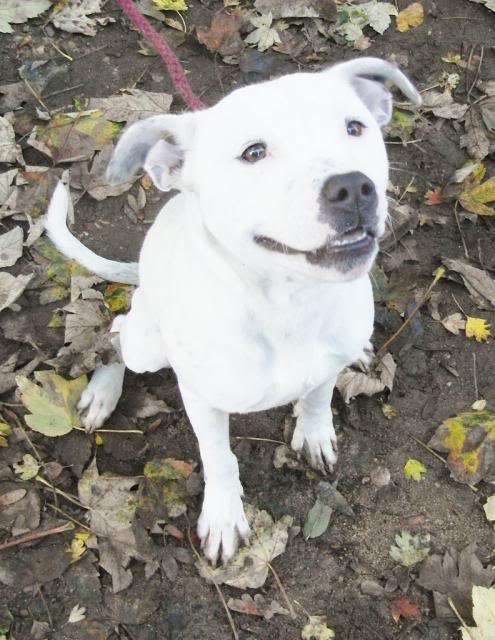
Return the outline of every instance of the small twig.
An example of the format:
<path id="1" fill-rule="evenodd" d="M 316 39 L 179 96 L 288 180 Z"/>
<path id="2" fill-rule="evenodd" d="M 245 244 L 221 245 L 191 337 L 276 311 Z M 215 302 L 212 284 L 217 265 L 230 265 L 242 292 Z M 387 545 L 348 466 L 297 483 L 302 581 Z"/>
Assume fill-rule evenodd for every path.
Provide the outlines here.
<path id="1" fill-rule="evenodd" d="M 418 302 L 402 325 L 376 352 L 376 357 L 377 357 L 386 350 L 389 346 L 404 330 L 408 326 L 412 319 L 418 311 L 429 298 L 430 294 L 434 287 L 444 274 L 446 270 L 442 267 L 437 269 L 437 270 L 434 278 L 424 295 L 422 299 Z"/>
<path id="2" fill-rule="evenodd" d="M 48 619 L 50 627 L 53 629 L 53 619 L 51 615 L 51 613 L 45 598 L 42 592 L 42 588 L 40 584 L 37 584 L 38 594 L 40 597 L 44 606 Z"/>
<path id="3" fill-rule="evenodd" d="M 76 497 L 61 490 L 51 484 L 41 476 L 37 475 L 35 478 L 37 481 L 49 488 L 57 494 L 60 495 L 77 506 L 83 509 L 89 509 L 79 501 Z"/>
<path id="4" fill-rule="evenodd" d="M 62 510 L 57 506 L 50 503 L 46 503 L 46 506 L 50 507 L 52 509 L 75 524 L 79 527 L 88 530 L 86 531 L 91 531 L 90 527 L 89 527 Z"/>
<path id="5" fill-rule="evenodd" d="M 460 304 L 457 300 L 454 294 L 452 292 L 451 295 L 455 303 L 462 313 L 463 315 L 467 317 L 467 315 L 466 313 Z"/>
<path id="6" fill-rule="evenodd" d="M 404 146 L 412 144 L 416 144 L 421 142 L 424 140 L 422 139 L 413 139 L 415 140 L 403 141 L 386 141 L 385 144 L 388 145 L 399 145 Z"/>
<path id="7" fill-rule="evenodd" d="M 68 54 L 61 50 L 52 40 L 46 33 L 45 29 L 43 27 L 43 31 L 49 43 L 61 56 L 65 58 L 71 62 L 73 62 L 74 59 Z"/>
<path id="8" fill-rule="evenodd" d="M 278 587 L 287 606 L 290 613 L 292 619 L 296 618 L 295 612 L 289 599 L 286 591 L 277 573 L 269 561 L 267 565 L 273 575 Z"/>
<path id="9" fill-rule="evenodd" d="M 464 630 L 466 630 L 469 636 L 474 640 L 472 635 L 471 635 L 470 631 L 462 617 L 458 611 L 451 597 L 448 597 L 448 602 L 450 606 L 462 625 Z"/>
<path id="10" fill-rule="evenodd" d="M 26 534 L 17 536 L 0 544 L 0 550 L 2 550 L 22 544 L 53 535 L 63 533 L 74 528 L 74 525 L 70 522 L 63 525 L 43 530 L 36 530 Z"/>
<path id="11" fill-rule="evenodd" d="M 56 91 L 50 93 L 43 96 L 45 100 L 59 95 L 63 93 L 71 91 L 85 86 L 83 82 L 82 84 L 80 84 L 69 87 Z"/>
<path id="12" fill-rule="evenodd" d="M 97 429 L 92 433 L 121 433 L 128 434 L 132 433 L 142 435 L 144 435 L 144 432 L 140 430 L 128 429 L 129 430 L 123 429 Z M 86 430 L 82 427 L 75 426 L 73 425 L 72 429 L 79 431 L 86 432 Z"/>
<path id="13" fill-rule="evenodd" d="M 412 185 L 415 180 L 415 176 L 412 176 L 409 182 L 405 188 L 403 192 L 399 198 L 397 202 L 397 205 L 400 205 L 401 202 L 405 196 L 409 189 Z"/>
<path id="14" fill-rule="evenodd" d="M 41 97 L 35 90 L 28 81 L 27 79 L 23 78 L 23 80 L 25 84 L 30 92 L 45 110 L 46 111 L 50 114 L 50 111 L 46 104 L 43 101 Z"/>
<path id="15" fill-rule="evenodd" d="M 465 257 L 470 260 L 470 256 L 468 250 L 461 227 L 457 209 L 458 207 L 458 201 L 456 200 L 454 207 L 454 213 L 457 225 L 463 246 L 464 250 Z"/>
<path id="16" fill-rule="evenodd" d="M 17 415 L 13 412 L 6 408 L 5 413 L 13 419 L 16 423 L 18 427 L 21 431 L 24 437 L 28 443 L 38 461 L 42 464 L 43 462 L 42 458 L 23 425 Z"/>
<path id="17" fill-rule="evenodd" d="M 477 375 L 477 368 L 476 353 L 472 353 L 473 363 L 473 372 L 474 384 L 475 396 L 475 400 L 479 400 L 479 393 Z"/>
<path id="18" fill-rule="evenodd" d="M 282 441 L 272 439 L 256 437 L 238 436 L 232 436 L 233 439 L 238 440 L 246 440 L 250 441 L 265 442 L 280 445 L 285 445 L 286 443 Z"/>
<path id="19" fill-rule="evenodd" d="M 216 589 L 220 599 L 224 608 L 235 640 L 239 640 L 239 638 L 235 624 L 233 618 L 225 600 L 224 596 L 219 586 L 213 577 L 211 577 L 212 582 Z M 190 529 L 188 526 L 187 532 L 188 540 L 191 548 L 200 563 L 206 567 L 209 572 L 209 568 L 206 562 L 201 557 L 199 553 L 192 543 Z"/>
<path id="20" fill-rule="evenodd" d="M 470 98 L 471 94 L 474 89 L 477 82 L 480 74 L 484 56 L 484 46 L 482 45 L 481 44 L 480 51 L 479 63 L 472 83 L 467 94 L 467 101 L 470 102 Z"/>

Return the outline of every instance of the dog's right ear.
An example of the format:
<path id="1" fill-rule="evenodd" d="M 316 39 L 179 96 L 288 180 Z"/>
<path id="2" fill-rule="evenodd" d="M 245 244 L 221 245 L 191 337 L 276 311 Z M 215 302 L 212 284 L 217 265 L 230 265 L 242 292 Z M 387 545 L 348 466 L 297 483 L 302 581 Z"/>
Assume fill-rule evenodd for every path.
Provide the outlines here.
<path id="1" fill-rule="evenodd" d="M 159 115 L 135 123 L 124 132 L 117 145 L 107 170 L 107 179 L 112 184 L 119 184 L 129 179 L 140 167 L 144 168 L 157 188 L 164 191 L 180 187 L 181 170 L 194 133 L 194 113 L 185 113 L 178 115 Z"/>

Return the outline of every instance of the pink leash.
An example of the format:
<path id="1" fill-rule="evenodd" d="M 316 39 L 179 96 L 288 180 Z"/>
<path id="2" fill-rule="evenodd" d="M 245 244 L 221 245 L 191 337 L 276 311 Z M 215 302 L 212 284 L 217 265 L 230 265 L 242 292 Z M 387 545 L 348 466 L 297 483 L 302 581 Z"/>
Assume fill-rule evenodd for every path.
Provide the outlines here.
<path id="1" fill-rule="evenodd" d="M 197 110 L 201 109 L 205 106 L 201 101 L 194 93 L 188 81 L 181 64 L 173 51 L 162 39 L 158 33 L 151 25 L 148 21 L 139 11 L 131 0 L 116 0 L 132 22 L 160 55 L 167 69 L 173 84 L 182 97 L 187 106 L 192 110 Z"/>

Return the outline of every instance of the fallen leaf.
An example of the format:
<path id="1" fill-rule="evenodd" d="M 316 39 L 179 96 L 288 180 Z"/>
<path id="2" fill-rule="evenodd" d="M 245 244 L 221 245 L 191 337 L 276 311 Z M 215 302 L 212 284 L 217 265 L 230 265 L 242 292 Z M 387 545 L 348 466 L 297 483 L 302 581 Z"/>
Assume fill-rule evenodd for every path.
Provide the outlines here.
<path id="1" fill-rule="evenodd" d="M 50 0 L 2 0 L 2 5 L 0 8 L 0 33 L 14 33 L 11 24 L 18 24 L 26 22 L 28 19 L 36 17 L 50 7 Z"/>
<path id="2" fill-rule="evenodd" d="M 466 321 L 460 312 L 456 312 L 444 318 L 441 323 L 448 331 L 455 335 L 459 335 L 461 331 L 466 328 Z"/>
<path id="3" fill-rule="evenodd" d="M 387 136 L 391 138 L 399 138 L 404 143 L 412 139 L 416 123 L 420 116 L 418 112 L 408 112 L 402 109 L 393 108 L 392 117 L 390 122 L 386 127 L 385 131 Z"/>
<path id="4" fill-rule="evenodd" d="M 129 285 L 112 283 L 107 286 L 104 291 L 104 299 L 106 307 L 113 313 L 120 313 L 126 311 L 130 308 L 130 302 L 134 288 Z"/>
<path id="5" fill-rule="evenodd" d="M 469 190 L 462 192 L 459 197 L 459 202 L 463 208 L 472 213 L 483 216 L 495 216 L 495 208 L 487 206 L 487 203 L 495 202 L 495 175 L 483 183 L 473 187 Z"/>
<path id="6" fill-rule="evenodd" d="M 9 506 L 16 503 L 21 500 L 25 497 L 27 493 L 26 489 L 21 488 L 19 489 L 15 489 L 7 492 L 0 495 L 0 506 L 5 507 Z"/>
<path id="7" fill-rule="evenodd" d="M 470 156 L 475 159 L 482 160 L 489 154 L 495 152 L 495 140 L 490 131 L 487 129 L 480 105 L 471 105 L 465 117 L 464 124 L 466 133 L 460 136 L 460 144 L 461 148 L 466 148 Z"/>
<path id="8" fill-rule="evenodd" d="M 88 16 L 96 13 L 100 13 L 102 9 L 103 0 L 70 0 L 70 2 L 65 2 L 62 0 L 56 4 L 50 16 L 50 19 L 54 26 L 69 33 L 81 33 L 88 36 L 96 36 L 97 20 Z"/>
<path id="9" fill-rule="evenodd" d="M 171 458 L 155 458 L 146 463 L 144 470 L 144 477 L 138 506 L 140 519 L 150 528 L 158 521 L 167 521 L 171 518 L 176 518 L 186 513 L 189 493 L 188 494 L 187 482 L 193 471 L 192 463 Z"/>
<path id="10" fill-rule="evenodd" d="M 24 275 L 20 275 L 16 277 L 12 276 L 10 273 L 4 272 L 0 272 L 0 312 L 9 307 L 20 297 L 31 280 L 34 274 Z"/>
<path id="11" fill-rule="evenodd" d="M 395 622 L 398 623 L 401 617 L 407 619 L 414 619 L 419 620 L 421 619 L 421 615 L 418 604 L 410 601 L 406 595 L 404 595 L 392 601 L 391 606 L 391 615 Z"/>
<path id="12" fill-rule="evenodd" d="M 274 19 L 289 18 L 321 18 L 327 20 L 333 20 L 336 15 L 336 9 L 334 3 L 326 0 L 255 0 L 254 5 L 257 11 L 262 14 L 271 13 Z"/>
<path id="13" fill-rule="evenodd" d="M 317 499 L 315 503 L 308 513 L 303 529 L 303 535 L 305 540 L 319 537 L 327 530 L 332 512 L 332 508 Z"/>
<path id="14" fill-rule="evenodd" d="M 474 402 L 471 406 L 471 408 L 475 411 L 482 411 L 486 409 L 487 403 L 485 399 L 479 399 Z"/>
<path id="15" fill-rule="evenodd" d="M 70 543 L 65 550 L 71 554 L 72 563 L 78 560 L 83 556 L 86 551 L 86 543 L 92 535 L 89 531 L 80 531 L 75 534 Z"/>
<path id="16" fill-rule="evenodd" d="M 394 419 L 392 418 L 397 417 L 398 413 L 397 409 L 392 405 L 385 402 L 382 406 L 382 411 L 385 417 L 389 420 Z"/>
<path id="17" fill-rule="evenodd" d="M 443 203 L 442 194 L 442 188 L 438 188 L 433 190 L 429 190 L 425 193 L 424 200 L 426 205 L 431 206 L 435 206 Z"/>
<path id="18" fill-rule="evenodd" d="M 490 326 L 484 319 L 467 316 L 466 319 L 465 331 L 468 338 L 474 337 L 478 343 L 479 342 L 486 341 L 491 335 L 490 330 Z"/>
<path id="19" fill-rule="evenodd" d="M 102 112 L 98 110 L 71 113 L 60 113 L 55 115 L 46 126 L 35 126 L 28 140 L 28 144 L 53 160 L 55 164 L 90 160 L 96 151 L 101 150 L 118 135 L 122 128 L 122 124 L 111 121 L 103 116 Z"/>
<path id="20" fill-rule="evenodd" d="M 220 584 L 224 583 L 241 589 L 252 588 L 259 588 L 265 583 L 272 560 L 284 552 L 288 539 L 288 530 L 294 519 L 290 516 L 284 516 L 279 520 L 275 522 L 267 512 L 258 510 L 248 504 L 245 504 L 245 512 L 252 531 L 249 545 L 241 547 L 235 556 L 223 566 L 214 568 L 206 564 L 204 560 L 198 561 L 197 565 L 200 575 L 207 580 Z"/>
<path id="21" fill-rule="evenodd" d="M 267 50 L 275 44 L 281 44 L 280 36 L 276 28 L 273 27 L 273 18 L 271 13 L 263 15 L 250 17 L 250 22 L 255 28 L 245 39 L 246 44 L 250 44 L 257 45 L 258 50 L 262 52 Z"/>
<path id="22" fill-rule="evenodd" d="M 423 102 L 422 105 L 422 109 L 426 111 L 431 111 L 435 116 L 447 119 L 461 119 L 466 113 L 470 105 L 457 103 L 455 102 L 450 90 L 447 87 L 443 92 L 433 89 L 422 93 Z"/>
<path id="23" fill-rule="evenodd" d="M 395 373 L 396 369 L 396 365 L 390 353 L 386 353 L 383 357 L 373 371 L 366 373 L 349 368 L 346 368 L 339 374 L 336 385 L 344 400 L 347 404 L 354 397 L 358 395 L 366 395 L 370 397 L 375 394 L 380 393 L 386 389 L 392 390 Z"/>
<path id="24" fill-rule="evenodd" d="M 478 586 L 473 586 L 472 594 L 473 604 L 473 616 L 476 626 L 467 628 L 463 626 L 461 629 L 463 640 L 492 640 L 495 627 L 495 588 L 490 589 Z M 495 11 L 495 1 L 492 10 Z"/>
<path id="25" fill-rule="evenodd" d="M 272 600 L 269 604 L 262 594 L 255 594 L 254 598 L 249 594 L 246 593 L 241 595 L 241 599 L 230 598 L 227 602 L 228 609 L 247 615 L 261 616 L 268 620 L 269 620 L 276 614 L 288 615 L 289 611 L 281 606 L 276 600 Z"/>
<path id="26" fill-rule="evenodd" d="M 99 301 L 85 300 L 77 300 L 65 306 L 64 310 L 68 312 L 65 324 L 65 336 L 64 341 L 66 345 L 70 345 L 73 349 L 81 351 L 98 347 L 102 339 L 105 344 L 108 338 L 108 348 L 112 348 L 106 330 L 109 327 L 111 320 L 104 306 Z"/>
<path id="27" fill-rule="evenodd" d="M 114 146 L 110 143 L 105 145 L 101 152 L 96 152 L 91 162 L 82 162 L 78 163 L 71 168 L 71 177 L 73 185 L 84 190 L 93 198 L 98 201 L 102 201 L 108 197 L 114 197 L 126 192 L 130 189 L 138 177 L 137 175 L 117 184 L 109 184 L 106 177 L 106 170 L 114 150 Z"/>
<path id="28" fill-rule="evenodd" d="M 7 438 L 11 435 L 12 431 L 11 426 L 4 422 L 0 422 L 0 448 L 4 448 L 8 446 L 8 442 Z"/>
<path id="29" fill-rule="evenodd" d="M 487 500 L 483 508 L 484 508 L 485 513 L 488 520 L 491 521 L 495 522 L 495 495 L 491 495 Z"/>
<path id="30" fill-rule="evenodd" d="M 36 380 L 41 386 L 32 382 L 25 377 L 19 375 L 16 379 L 20 392 L 22 403 L 31 413 L 23 417 L 31 429 L 50 437 L 55 437 L 67 434 L 76 426 L 80 427 L 80 418 L 76 407 L 83 389 L 87 386 L 87 379 L 85 375 L 75 380 L 66 380 L 52 371 L 36 371 L 34 375 Z"/>
<path id="31" fill-rule="evenodd" d="M 449 259 L 443 259 L 444 265 L 450 270 L 459 273 L 466 287 L 479 308 L 484 309 L 491 309 L 495 307 L 495 281 L 483 270 L 477 268 L 461 260 Z"/>
<path id="32" fill-rule="evenodd" d="M 415 459 L 408 459 L 404 467 L 404 476 L 408 479 L 418 481 L 422 480 L 422 474 L 426 473 L 426 467 L 419 461 Z"/>
<path id="33" fill-rule="evenodd" d="M 347 5 L 338 8 L 338 19 L 335 31 L 344 36 L 348 42 L 354 42 L 359 40 L 364 37 L 363 29 L 368 26 L 381 35 L 388 29 L 391 24 L 391 16 L 398 16 L 397 8 L 393 4 L 386 2 L 377 2 L 377 0 L 373 0 L 359 4 L 359 6 Z"/>
<path id="34" fill-rule="evenodd" d="M 302 640 L 331 640 L 336 637 L 334 631 L 327 626 L 325 616 L 309 616 L 309 622 L 302 628 L 301 635 Z"/>
<path id="35" fill-rule="evenodd" d="M 469 411 L 447 419 L 438 427 L 428 445 L 437 451 L 448 454 L 447 465 L 454 479 L 463 483 L 475 485 L 483 479 L 490 480 L 495 479 L 495 414 L 486 408 L 484 411 Z"/>
<path id="36" fill-rule="evenodd" d="M 184 0 L 153 0 L 154 5 L 161 11 L 185 11 L 189 8 Z"/>
<path id="37" fill-rule="evenodd" d="M 71 611 L 67 622 L 71 624 L 79 622 L 85 619 L 86 615 L 86 607 L 80 607 L 77 603 Z"/>
<path id="38" fill-rule="evenodd" d="M 22 165 L 25 165 L 22 155 L 21 147 L 15 142 L 15 133 L 12 125 L 6 117 L 0 117 L 0 163 L 13 163 L 18 162 Z"/>
<path id="39" fill-rule="evenodd" d="M 430 549 L 428 545 L 430 538 L 428 534 L 421 534 L 413 535 L 407 531 L 403 531 L 395 536 L 395 545 L 391 545 L 389 552 L 391 557 L 402 565 L 408 568 L 420 562 L 426 558 L 429 553 Z"/>
<path id="40" fill-rule="evenodd" d="M 41 464 L 30 454 L 23 454 L 22 462 L 18 463 L 13 463 L 14 471 L 22 480 L 26 481 L 36 477 L 39 471 Z"/>
<path id="41" fill-rule="evenodd" d="M 220 14 L 213 15 L 210 28 L 200 27 L 196 29 L 198 41 L 202 44 L 211 52 L 217 52 L 224 56 L 238 55 L 243 48 L 244 44 L 239 32 L 241 27 L 241 19 L 239 15 L 235 13 L 231 14 Z"/>
<path id="42" fill-rule="evenodd" d="M 469 0 L 472 2 L 479 3 L 477 4 L 482 4 L 488 8 L 490 10 L 495 12 L 495 0 Z M 473 638 L 473 640 L 478 640 L 477 638 Z"/>
<path id="43" fill-rule="evenodd" d="M 23 232 L 21 226 L 16 226 L 6 233 L 0 235 L 0 268 L 13 266 L 22 255 L 23 249 Z"/>
<path id="44" fill-rule="evenodd" d="M 465 621 L 472 618 L 472 604 L 471 593 L 473 585 L 486 587 L 490 587 L 495 579 L 495 567 L 483 567 L 476 554 L 476 543 L 471 543 L 459 552 L 454 549 L 447 550 L 443 556 L 435 555 L 429 556 L 422 564 L 417 582 L 421 586 L 433 592 L 433 597 L 436 616 L 444 620 L 458 621 L 448 602 L 449 597 L 453 602 L 456 608 Z"/>
<path id="45" fill-rule="evenodd" d="M 126 122 L 128 126 L 137 121 L 149 117 L 157 115 L 161 115 L 169 112 L 173 99 L 171 94 L 146 91 L 138 89 L 127 89 L 120 94 L 104 98 L 90 98 L 88 105 L 88 110 L 97 110 L 102 113 L 103 117 L 113 122 Z"/>
<path id="46" fill-rule="evenodd" d="M 281 469 L 284 465 L 288 467 L 287 468 L 291 469 L 304 470 L 304 465 L 292 449 L 288 446 L 284 444 L 276 447 L 274 451 L 273 462 L 275 469 Z"/>
<path id="47" fill-rule="evenodd" d="M 334 510 L 350 517 L 354 517 L 355 513 L 346 498 L 336 489 L 334 485 L 324 481 L 319 481 L 317 489 L 317 498 L 324 504 Z"/>
<path id="48" fill-rule="evenodd" d="M 414 2 L 401 11 L 399 13 L 396 20 L 396 27 L 399 32 L 405 32 L 422 24 L 424 19 L 424 10 L 422 4 L 419 2 Z"/>

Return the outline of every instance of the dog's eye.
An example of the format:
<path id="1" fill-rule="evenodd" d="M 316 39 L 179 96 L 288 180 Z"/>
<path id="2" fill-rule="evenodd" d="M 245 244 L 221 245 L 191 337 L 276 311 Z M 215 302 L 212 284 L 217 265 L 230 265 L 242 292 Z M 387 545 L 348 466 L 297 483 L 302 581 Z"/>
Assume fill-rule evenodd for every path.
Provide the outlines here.
<path id="1" fill-rule="evenodd" d="M 348 135 L 356 137 L 360 137 L 362 134 L 365 127 L 362 123 L 356 120 L 352 120 L 352 121 L 347 122 L 347 131 Z"/>
<path id="2" fill-rule="evenodd" d="M 266 145 L 261 142 L 253 144 L 246 148 L 241 155 L 241 158 L 245 161 L 250 163 L 254 163 L 265 158 L 266 156 Z"/>

